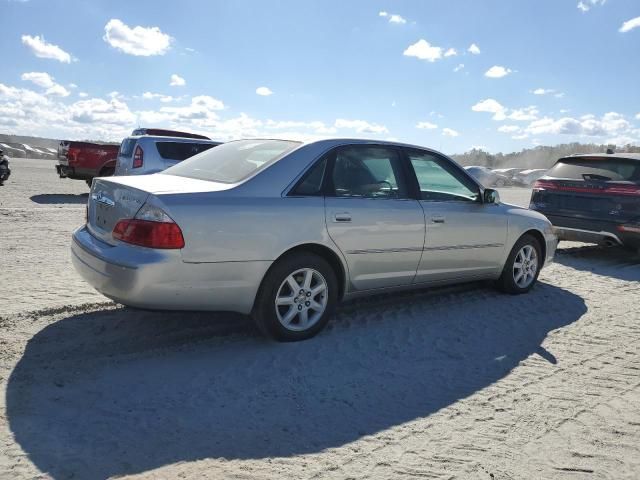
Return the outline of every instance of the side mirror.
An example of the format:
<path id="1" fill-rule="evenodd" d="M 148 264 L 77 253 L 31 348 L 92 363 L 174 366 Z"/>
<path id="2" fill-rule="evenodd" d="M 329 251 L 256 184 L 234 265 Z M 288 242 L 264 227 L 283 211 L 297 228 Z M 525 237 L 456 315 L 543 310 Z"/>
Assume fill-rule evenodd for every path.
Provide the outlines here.
<path id="1" fill-rule="evenodd" d="M 488 204 L 499 204 L 500 202 L 500 197 L 498 191 L 493 189 L 485 189 L 483 193 L 483 203 Z"/>

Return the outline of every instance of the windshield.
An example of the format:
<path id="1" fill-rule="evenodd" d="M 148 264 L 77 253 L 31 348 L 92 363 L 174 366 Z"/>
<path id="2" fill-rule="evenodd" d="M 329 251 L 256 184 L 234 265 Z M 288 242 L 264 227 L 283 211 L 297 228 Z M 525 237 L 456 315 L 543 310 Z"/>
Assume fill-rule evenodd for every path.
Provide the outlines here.
<path id="1" fill-rule="evenodd" d="M 224 183 L 238 183 L 276 161 L 300 145 L 299 142 L 276 140 L 242 140 L 223 144 L 194 156 L 162 172 L 166 174 Z"/>
<path id="2" fill-rule="evenodd" d="M 600 159 L 602 158 L 577 158 L 575 159 L 562 159 L 547 173 L 547 177 L 579 180 L 623 181 L 629 181 L 640 182 L 640 162 L 636 161 L 614 158 Z"/>

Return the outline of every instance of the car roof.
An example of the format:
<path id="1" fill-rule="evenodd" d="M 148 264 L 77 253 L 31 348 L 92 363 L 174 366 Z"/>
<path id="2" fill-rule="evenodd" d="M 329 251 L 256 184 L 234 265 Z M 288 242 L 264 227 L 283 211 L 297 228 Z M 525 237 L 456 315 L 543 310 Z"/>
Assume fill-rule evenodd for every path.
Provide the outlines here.
<path id="1" fill-rule="evenodd" d="M 130 139 L 139 140 L 144 139 L 166 141 L 172 142 L 191 143 L 211 143 L 220 144 L 224 142 L 214 140 L 194 138 L 180 137 L 163 136 L 147 135 L 140 135 L 138 136 L 129 136 L 125 139 Z"/>
<path id="2" fill-rule="evenodd" d="M 587 158 L 610 159 L 626 159 L 631 160 L 640 161 L 640 153 L 627 153 L 621 152 L 619 153 L 613 153 L 609 154 L 605 153 L 581 154 L 576 154 L 561 158 L 560 160 L 566 159 L 577 158 Z"/>

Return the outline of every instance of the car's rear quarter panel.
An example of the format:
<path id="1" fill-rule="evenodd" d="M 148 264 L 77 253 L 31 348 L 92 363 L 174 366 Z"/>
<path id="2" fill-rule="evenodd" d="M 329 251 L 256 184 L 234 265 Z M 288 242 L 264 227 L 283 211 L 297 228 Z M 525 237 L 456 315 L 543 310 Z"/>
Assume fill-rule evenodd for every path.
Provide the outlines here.
<path id="1" fill-rule="evenodd" d="M 272 261 L 289 249 L 305 243 L 316 243 L 332 247 L 325 224 L 324 211 L 324 199 L 320 197 L 264 197 L 242 197 L 213 193 L 201 193 L 199 194 L 159 195 L 158 199 L 166 206 L 167 210 L 183 231 L 185 246 L 182 250 L 183 261 L 192 263 L 219 262 Z"/>

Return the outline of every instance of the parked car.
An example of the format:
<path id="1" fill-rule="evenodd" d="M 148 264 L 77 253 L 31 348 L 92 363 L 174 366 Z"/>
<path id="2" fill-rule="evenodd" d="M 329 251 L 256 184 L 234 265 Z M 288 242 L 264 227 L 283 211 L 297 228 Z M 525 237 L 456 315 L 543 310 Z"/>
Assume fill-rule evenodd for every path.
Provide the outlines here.
<path id="1" fill-rule="evenodd" d="M 505 175 L 496 172 L 484 166 L 468 166 L 464 167 L 470 175 L 471 175 L 483 185 L 486 187 L 496 187 L 500 188 L 511 184 L 509 178 Z"/>
<path id="2" fill-rule="evenodd" d="M 610 245 L 621 245 L 636 249 L 640 248 L 640 154 L 616 153 L 618 154 L 598 154 L 576 155 L 560 159 L 543 177 L 534 184 L 531 200 L 530 208 L 546 215 L 552 223 L 560 239 Z"/>
<path id="3" fill-rule="evenodd" d="M 60 178 L 65 178 L 85 180 L 90 187 L 93 178 L 100 176 L 109 176 L 114 174 L 116 159 L 119 147 L 115 144 L 72 141 L 63 140 L 59 143 L 58 152 L 58 163 L 56 166 L 56 170 Z"/>
<path id="4" fill-rule="evenodd" d="M 196 134 L 162 129 L 135 129 L 131 135 L 123 140 L 118 153 L 115 171 L 115 175 L 144 175 L 159 172 L 205 150 L 221 144 L 205 136 Z"/>
<path id="5" fill-rule="evenodd" d="M 544 176 L 548 169 L 528 169 L 520 172 L 514 176 L 514 184 L 521 186 L 528 187 L 532 185 L 535 181 Z"/>
<path id="6" fill-rule="evenodd" d="M 502 168 L 498 169 L 493 169 L 492 171 L 497 174 L 505 176 L 508 180 L 509 184 L 513 184 L 515 176 L 519 173 L 525 169 L 517 168 Z"/>
<path id="7" fill-rule="evenodd" d="M 156 175 L 96 178 L 90 194 L 87 223 L 73 233 L 72 258 L 76 269 L 89 284 L 108 297 L 135 308 L 233 311 L 251 315 L 264 333 L 279 340 L 301 340 L 315 335 L 325 326 L 334 307 L 341 299 L 411 288 L 492 279 L 505 291 L 515 294 L 528 292 L 535 283 L 542 266 L 553 258 L 557 241 L 549 221 L 540 213 L 500 203 L 497 191 L 484 188 L 451 159 L 431 149 L 389 142 L 336 139 L 304 143 L 280 140 L 243 140 L 230 142 L 201 153 Z"/>

